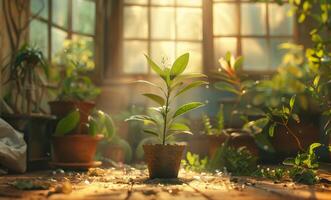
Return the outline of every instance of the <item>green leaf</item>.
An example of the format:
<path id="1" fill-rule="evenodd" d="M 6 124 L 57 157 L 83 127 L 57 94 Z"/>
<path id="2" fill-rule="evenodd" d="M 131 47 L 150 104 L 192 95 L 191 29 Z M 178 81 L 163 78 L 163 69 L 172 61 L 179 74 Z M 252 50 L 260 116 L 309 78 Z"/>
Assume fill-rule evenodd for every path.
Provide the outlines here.
<path id="1" fill-rule="evenodd" d="M 177 82 L 185 82 L 183 81 L 195 78 L 207 78 L 207 76 L 201 73 L 192 73 L 188 74 L 182 74 L 173 79 L 173 84 L 172 86 L 176 85 L 177 84 L 179 83 Z"/>
<path id="2" fill-rule="evenodd" d="M 225 60 L 229 63 L 231 59 L 231 52 L 227 51 L 225 55 Z"/>
<path id="3" fill-rule="evenodd" d="M 188 126 L 182 123 L 174 123 L 170 126 L 170 130 L 173 131 L 189 131 L 190 129 Z"/>
<path id="4" fill-rule="evenodd" d="M 134 81 L 137 83 L 143 83 L 154 87 L 159 89 L 163 91 L 162 87 L 159 86 L 151 82 L 143 80 Z"/>
<path id="5" fill-rule="evenodd" d="M 128 118 L 124 120 L 126 121 L 143 121 L 145 123 L 151 123 L 157 125 L 157 121 L 151 117 L 146 115 L 135 115 L 131 116 Z"/>
<path id="6" fill-rule="evenodd" d="M 189 60 L 189 53 L 186 53 L 177 58 L 175 62 L 173 63 L 170 73 L 171 79 L 172 79 L 177 76 L 184 72 L 184 70 L 185 70 Z"/>
<path id="7" fill-rule="evenodd" d="M 75 129 L 78 124 L 80 120 L 80 114 L 78 108 L 70 113 L 65 117 L 59 121 L 56 127 L 55 134 L 53 135 L 58 136 L 62 136 L 68 133 L 74 129 Z"/>
<path id="8" fill-rule="evenodd" d="M 243 60 L 244 62 L 243 56 L 242 58 L 241 56 L 237 58 L 235 62 L 234 67 L 235 71 L 238 71 L 242 66 Z"/>
<path id="9" fill-rule="evenodd" d="M 318 143 L 314 143 L 310 145 L 309 148 L 309 154 L 314 154 L 314 150 L 322 145 L 323 144 Z"/>
<path id="10" fill-rule="evenodd" d="M 236 94 L 237 95 L 241 95 L 241 92 L 237 90 L 234 86 L 228 83 L 224 82 L 216 82 L 214 85 L 215 88 L 220 90 L 225 91 Z"/>
<path id="11" fill-rule="evenodd" d="M 204 104 L 200 102 L 192 102 L 181 106 L 175 113 L 173 117 L 174 118 L 181 115 L 186 113 L 194 109 L 204 106 L 206 104 Z"/>
<path id="12" fill-rule="evenodd" d="M 163 78 L 164 78 L 164 73 L 162 69 L 152 60 L 151 59 L 149 56 L 145 55 L 146 58 L 149 65 L 152 69 L 153 71 L 157 73 L 157 74 Z"/>
<path id="13" fill-rule="evenodd" d="M 294 113 L 291 115 L 291 116 L 293 120 L 294 120 L 298 123 L 300 123 L 300 119 L 298 114 Z"/>
<path id="14" fill-rule="evenodd" d="M 142 94 L 145 96 L 157 103 L 161 106 L 163 106 L 165 103 L 165 99 L 162 97 L 158 95 L 149 93 L 144 93 L 146 94 Z"/>
<path id="15" fill-rule="evenodd" d="M 167 135 L 166 140 L 170 137 L 181 134 L 184 134 L 193 135 L 193 133 L 189 131 L 172 131 Z"/>
<path id="16" fill-rule="evenodd" d="M 158 137 L 159 137 L 159 134 L 153 130 L 148 129 L 144 129 L 143 131 L 148 134 Z"/>
<path id="17" fill-rule="evenodd" d="M 175 96 L 179 96 L 179 95 L 184 93 L 189 90 L 193 88 L 198 87 L 202 85 L 206 85 L 209 83 L 205 81 L 196 81 L 194 82 L 193 82 L 189 84 L 178 92 Z"/>
<path id="18" fill-rule="evenodd" d="M 274 133 L 276 125 L 275 123 L 274 123 L 270 125 L 269 130 L 269 136 L 272 137 L 274 136 Z"/>
<path id="19" fill-rule="evenodd" d="M 296 95 L 295 95 L 291 97 L 290 102 L 289 104 L 291 109 L 293 109 L 296 97 Z"/>

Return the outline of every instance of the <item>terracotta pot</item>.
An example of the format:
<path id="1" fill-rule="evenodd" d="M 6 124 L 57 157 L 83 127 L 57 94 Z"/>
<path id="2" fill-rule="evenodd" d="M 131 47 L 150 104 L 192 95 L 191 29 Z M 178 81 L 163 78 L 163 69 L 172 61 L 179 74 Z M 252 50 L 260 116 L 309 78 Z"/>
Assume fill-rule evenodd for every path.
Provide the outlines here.
<path id="1" fill-rule="evenodd" d="M 212 158 L 215 154 L 217 150 L 225 141 L 229 136 L 230 135 L 224 134 L 220 135 L 207 135 L 209 142 L 208 148 L 208 152 L 209 158 Z"/>
<path id="2" fill-rule="evenodd" d="M 117 145 L 111 145 L 105 150 L 104 155 L 104 157 L 109 158 L 114 161 L 117 162 L 124 163 L 125 161 L 125 152 L 121 146 Z"/>
<path id="3" fill-rule="evenodd" d="M 292 135 L 288 134 L 286 129 L 283 127 L 276 127 L 274 137 L 270 138 L 270 141 L 273 146 L 274 147 L 276 152 L 280 157 L 284 157 L 293 156 L 300 150 L 298 146 L 296 141 Z M 319 127 L 315 125 L 312 123 L 305 123 L 303 122 L 298 124 L 294 123 L 289 124 L 291 130 L 293 131 L 300 141 L 301 144 L 304 149 L 307 149 L 309 146 L 311 144 L 319 141 Z"/>
<path id="4" fill-rule="evenodd" d="M 72 135 L 57 137 L 52 137 L 52 158 L 53 162 L 68 163 L 89 163 L 93 161 L 95 155 L 97 144 L 103 137 L 102 135 L 95 136 L 91 136 L 87 135 L 78 134 L 76 135 Z"/>
<path id="5" fill-rule="evenodd" d="M 195 154 L 197 154 L 202 158 L 209 155 L 209 139 L 207 135 L 203 134 L 199 135 L 193 135 L 189 138 L 188 145 L 186 150 Z"/>
<path id="6" fill-rule="evenodd" d="M 180 165 L 184 149 L 185 149 L 186 145 L 166 145 L 157 144 L 153 145 L 144 145 L 143 147 L 145 155 L 145 160 L 148 166 L 149 174 L 150 179 L 157 178 L 177 178 Z"/>
<path id="7" fill-rule="evenodd" d="M 79 109 L 80 113 L 80 121 L 83 123 L 87 123 L 88 121 L 88 117 L 91 113 L 94 107 L 95 107 L 95 103 L 94 102 L 84 101 L 53 101 L 49 103 L 51 111 L 52 114 L 57 116 L 58 118 L 62 118 L 75 109 Z"/>

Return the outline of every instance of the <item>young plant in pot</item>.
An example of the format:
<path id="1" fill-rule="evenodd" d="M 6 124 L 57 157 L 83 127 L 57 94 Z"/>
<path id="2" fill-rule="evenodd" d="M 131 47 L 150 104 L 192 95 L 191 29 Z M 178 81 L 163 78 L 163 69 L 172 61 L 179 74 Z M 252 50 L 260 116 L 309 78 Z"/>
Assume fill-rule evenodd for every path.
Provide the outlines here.
<path id="1" fill-rule="evenodd" d="M 146 126 L 144 132 L 149 134 L 159 141 L 159 144 L 147 144 L 143 146 L 145 157 L 145 161 L 147 162 L 150 178 L 177 178 L 181 160 L 185 145 L 181 145 L 170 143 L 176 134 L 192 134 L 189 127 L 185 124 L 178 121 L 179 116 L 204 105 L 202 102 L 191 102 L 178 107 L 175 104 L 175 100 L 182 94 L 193 88 L 204 85 L 209 83 L 204 81 L 193 79 L 206 77 L 205 75 L 197 73 L 191 74 L 183 74 L 189 60 L 189 54 L 186 53 L 176 59 L 170 68 L 166 66 L 162 68 L 147 56 L 146 56 L 148 63 L 151 68 L 158 76 L 161 80 L 163 82 L 159 85 L 143 80 L 137 82 L 147 84 L 156 90 L 159 93 L 145 93 L 144 96 L 155 102 L 159 106 L 149 108 L 156 113 L 152 115 L 134 115 L 127 119 L 127 121 L 134 120 L 142 121 Z"/>
<path id="2" fill-rule="evenodd" d="M 107 114 L 99 110 L 95 110 L 92 114 L 88 116 L 88 122 L 84 124 L 84 128 L 80 129 L 81 132 L 78 134 L 74 132 L 76 134 L 72 134 L 75 129 L 80 123 L 80 113 L 77 108 L 59 121 L 52 139 L 52 155 L 53 161 L 51 165 L 59 167 L 78 169 L 85 169 L 91 167 L 99 166 L 102 163 L 98 162 L 95 162 L 94 159 L 98 142 L 103 138 L 111 139 L 115 132 L 115 127 L 112 118 Z"/>
<path id="3" fill-rule="evenodd" d="M 76 108 L 80 111 L 80 125 L 78 129 L 84 124 L 88 122 L 88 117 L 95 106 L 94 100 L 100 93 L 100 89 L 95 86 L 88 75 L 95 67 L 92 51 L 88 47 L 87 41 L 78 37 L 71 40 L 65 40 L 62 51 L 59 52 L 56 57 L 56 64 L 59 68 L 58 76 L 54 78 L 54 82 L 58 82 L 59 86 L 59 93 L 56 101 L 49 102 L 51 112 L 59 118 L 63 117 Z"/>
<path id="4" fill-rule="evenodd" d="M 15 128 L 24 134 L 24 138 L 27 144 L 27 163 L 28 170 L 33 169 L 39 169 L 46 168 L 49 157 L 50 145 L 49 136 L 51 133 L 51 123 L 54 118 L 48 114 L 43 107 L 43 102 L 45 102 L 45 98 L 48 91 L 48 74 L 49 68 L 44 58 L 41 50 L 35 47 L 28 45 L 23 45 L 15 55 L 14 58 L 3 70 L 5 77 L 3 85 L 4 102 L 0 102 L 0 104 L 4 104 L 1 116 L 5 120 Z"/>

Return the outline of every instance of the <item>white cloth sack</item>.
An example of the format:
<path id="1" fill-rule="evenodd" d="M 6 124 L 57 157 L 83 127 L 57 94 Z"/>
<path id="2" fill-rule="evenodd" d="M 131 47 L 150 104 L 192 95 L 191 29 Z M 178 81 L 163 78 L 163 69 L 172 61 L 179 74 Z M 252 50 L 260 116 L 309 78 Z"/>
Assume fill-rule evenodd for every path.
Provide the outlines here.
<path id="1" fill-rule="evenodd" d="M 2 119 L 0 117 L 0 166 L 14 172 L 22 173 L 26 171 L 26 163 L 27 145 L 24 140 L 23 135 L 23 134 L 17 131 L 6 122 Z"/>

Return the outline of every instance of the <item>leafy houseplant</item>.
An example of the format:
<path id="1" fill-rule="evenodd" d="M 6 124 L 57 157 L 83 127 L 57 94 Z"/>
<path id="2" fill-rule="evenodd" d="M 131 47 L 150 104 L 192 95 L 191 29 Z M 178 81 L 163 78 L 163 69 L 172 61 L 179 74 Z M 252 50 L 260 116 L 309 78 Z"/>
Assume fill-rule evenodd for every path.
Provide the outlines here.
<path id="1" fill-rule="evenodd" d="M 47 164 L 49 149 L 49 139 L 51 124 L 53 117 L 47 114 L 45 110 L 42 107 L 42 103 L 46 96 L 48 80 L 48 74 L 49 68 L 44 58 L 42 51 L 34 46 L 24 45 L 13 55 L 13 60 L 5 67 L 3 68 L 5 77 L 4 87 L 5 91 L 4 93 L 5 107 L 2 117 L 17 130 L 21 131 L 27 144 L 27 166 L 28 170 L 33 169 L 43 169 Z"/>
<path id="2" fill-rule="evenodd" d="M 142 80 L 138 82 L 147 84 L 157 90 L 159 94 L 151 93 L 142 94 L 157 104 L 157 107 L 151 107 L 150 109 L 154 111 L 155 115 L 134 115 L 127 119 L 127 121 L 136 120 L 144 122 L 147 126 L 144 132 L 153 136 L 160 142 L 160 144 L 150 145 L 144 145 L 145 159 L 148 166 L 150 178 L 175 178 L 177 177 L 182 154 L 185 147 L 184 145 L 179 145 L 169 144 L 169 141 L 173 140 L 175 135 L 180 134 L 192 134 L 189 127 L 185 124 L 178 121 L 178 117 L 192 110 L 203 106 L 204 104 L 200 102 L 191 102 L 183 105 L 178 108 L 174 105 L 174 100 L 184 93 L 193 88 L 207 84 L 207 81 L 195 80 L 195 81 L 191 79 L 207 77 L 205 75 L 197 73 L 193 74 L 183 74 L 189 60 L 189 54 L 186 53 L 176 59 L 171 68 L 167 67 L 162 68 L 159 66 L 146 55 L 147 61 L 152 70 L 159 76 L 162 81 L 162 85 L 157 85 L 147 81 Z M 186 83 L 191 80 L 193 82 Z"/>
<path id="3" fill-rule="evenodd" d="M 52 164 L 56 166 L 65 167 L 82 168 L 86 168 L 97 165 L 98 163 L 93 162 L 95 154 L 98 141 L 105 137 L 105 138 L 109 139 L 113 137 L 115 133 L 115 127 L 112 118 L 107 114 L 99 110 L 92 113 L 88 118 L 88 122 L 84 124 L 84 128 L 80 134 L 72 134 L 72 131 L 79 125 L 80 121 L 80 113 L 78 109 L 76 109 L 60 120 L 57 125 L 52 141 L 53 156 L 53 160 Z"/>
<path id="4" fill-rule="evenodd" d="M 56 57 L 56 65 L 61 68 L 59 73 L 58 71 L 58 77 L 54 81 L 59 83 L 59 93 L 56 101 L 49 102 L 52 113 L 60 118 L 66 115 L 74 109 L 78 108 L 80 112 L 81 125 L 87 122 L 90 114 L 95 105 L 93 101 L 100 93 L 100 89 L 94 85 L 88 75 L 95 67 L 92 51 L 89 49 L 86 41 L 78 37 L 71 40 L 65 40 L 62 51 L 59 52 Z M 82 127 L 79 125 L 78 129 Z"/>

